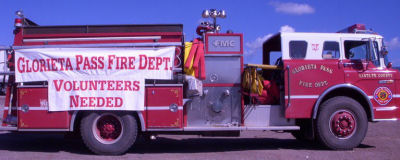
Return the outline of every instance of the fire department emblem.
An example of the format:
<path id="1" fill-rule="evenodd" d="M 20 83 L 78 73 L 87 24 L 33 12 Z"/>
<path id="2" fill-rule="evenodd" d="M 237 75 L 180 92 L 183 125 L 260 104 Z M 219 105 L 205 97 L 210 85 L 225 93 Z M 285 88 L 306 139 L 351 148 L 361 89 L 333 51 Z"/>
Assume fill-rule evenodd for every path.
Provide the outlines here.
<path id="1" fill-rule="evenodd" d="M 314 51 L 318 51 L 319 49 L 319 44 L 312 44 L 312 50 Z"/>
<path id="2" fill-rule="evenodd" d="M 385 87 L 380 87 L 376 89 L 374 93 L 374 99 L 379 103 L 377 104 L 384 105 L 385 105 L 389 103 L 392 99 L 392 93 L 389 88 Z"/>

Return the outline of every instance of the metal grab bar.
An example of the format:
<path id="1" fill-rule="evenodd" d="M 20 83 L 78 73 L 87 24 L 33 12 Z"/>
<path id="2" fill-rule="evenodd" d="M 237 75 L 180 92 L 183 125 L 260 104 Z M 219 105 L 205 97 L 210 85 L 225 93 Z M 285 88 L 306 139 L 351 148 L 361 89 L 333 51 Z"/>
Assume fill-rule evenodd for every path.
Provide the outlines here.
<path id="1" fill-rule="evenodd" d="M 288 86 L 287 84 L 288 92 L 288 101 L 287 108 L 290 107 L 290 66 L 288 65 L 286 66 L 287 72 L 287 82 Z"/>
<path id="2" fill-rule="evenodd" d="M 279 70 L 280 70 L 282 69 L 283 68 L 276 65 L 270 65 L 256 64 L 245 64 L 246 67 L 254 67 L 264 69 Z"/>

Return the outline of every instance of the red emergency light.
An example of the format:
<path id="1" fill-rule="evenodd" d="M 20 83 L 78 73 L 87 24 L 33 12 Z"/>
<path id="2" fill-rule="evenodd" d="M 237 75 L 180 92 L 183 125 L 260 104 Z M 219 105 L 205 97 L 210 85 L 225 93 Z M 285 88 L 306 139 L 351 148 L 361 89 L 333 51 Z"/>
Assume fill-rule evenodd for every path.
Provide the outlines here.
<path id="1" fill-rule="evenodd" d="M 355 24 L 353 25 L 348 27 L 337 32 L 338 33 L 352 33 L 365 32 L 366 30 L 365 24 Z"/>
<path id="2" fill-rule="evenodd" d="M 15 12 L 16 16 L 17 16 L 19 17 L 15 19 L 15 25 L 14 23 L 15 27 L 22 27 L 23 23 L 24 16 L 22 10 L 19 10 Z"/>
<path id="3" fill-rule="evenodd" d="M 20 18 L 16 18 L 15 21 L 14 26 L 17 27 L 22 27 L 22 22 L 24 21 Z"/>

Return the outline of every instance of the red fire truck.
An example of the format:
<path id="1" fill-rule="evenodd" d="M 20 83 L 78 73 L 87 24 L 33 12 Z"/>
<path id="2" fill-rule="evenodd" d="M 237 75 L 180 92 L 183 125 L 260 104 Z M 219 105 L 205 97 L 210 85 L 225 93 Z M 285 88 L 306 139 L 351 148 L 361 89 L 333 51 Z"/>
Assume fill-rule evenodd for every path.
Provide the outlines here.
<path id="1" fill-rule="evenodd" d="M 318 141 L 330 149 L 351 149 L 358 146 L 365 137 L 369 122 L 400 119 L 400 110 L 397 106 L 400 102 L 400 87 L 395 85 L 400 77 L 399 72 L 390 66 L 382 36 L 366 30 L 364 25 L 354 25 L 336 33 L 277 33 L 263 43 L 262 64 L 243 64 L 243 34 L 228 31 L 224 33 L 220 32 L 221 28 L 216 22 L 216 18 L 226 16 L 225 11 L 207 10 L 202 13 L 204 18 L 211 17 L 214 23 L 204 22 L 197 27 L 199 37 L 191 42 L 185 42 L 182 24 L 138 25 L 86 25 L 64 26 L 40 26 L 28 19 L 18 12 L 19 18 L 15 19 L 14 45 L 2 48 L 6 54 L 8 71 L 2 72 L 8 79 L 2 124 L 0 129 L 11 131 L 64 132 L 79 133 L 87 147 L 96 154 L 122 154 L 131 147 L 139 136 L 152 137 L 162 134 L 193 134 L 207 136 L 239 136 L 241 131 L 258 130 L 286 131 L 292 133 L 299 140 Z M 173 48 L 174 56 L 170 79 L 149 78 L 144 80 L 143 90 L 144 109 L 134 110 L 113 110 L 111 106 L 118 106 L 119 102 L 115 99 L 102 98 L 111 108 L 97 110 L 99 99 L 80 99 L 83 103 L 77 103 L 77 99 L 68 101 L 67 110 L 51 111 L 51 105 L 62 105 L 60 101 L 50 102 L 53 97 L 51 88 L 52 80 L 44 81 L 21 82 L 18 76 L 26 70 L 21 69 L 21 55 L 33 57 L 40 53 L 36 49 L 49 51 L 53 54 L 64 54 L 71 49 L 78 49 L 83 52 L 89 50 L 110 49 L 114 52 L 121 52 L 121 47 L 125 50 L 156 50 L 166 47 Z M 129 90 L 135 88 L 126 80 L 120 83 Z M 118 87 L 119 82 L 107 81 L 108 85 Z M 152 60 L 156 65 L 164 62 L 156 57 Z M 38 67 L 49 67 L 44 60 L 43 65 L 38 61 Z M 78 110 L 73 107 L 87 107 Z M 120 100 L 128 101 L 129 96 Z M 271 57 L 281 57 L 273 61 Z M 53 62 L 49 60 L 50 67 Z M 150 57 L 148 63 L 152 63 Z M 61 62 L 55 61 L 57 65 Z"/>

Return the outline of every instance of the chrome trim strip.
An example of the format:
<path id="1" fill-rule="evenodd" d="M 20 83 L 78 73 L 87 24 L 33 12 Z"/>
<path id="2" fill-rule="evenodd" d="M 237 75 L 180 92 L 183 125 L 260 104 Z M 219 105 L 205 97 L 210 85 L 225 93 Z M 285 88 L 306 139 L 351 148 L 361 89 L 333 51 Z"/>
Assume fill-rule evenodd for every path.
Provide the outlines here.
<path id="1" fill-rule="evenodd" d="M 47 85 L 18 85 L 17 88 L 46 88 L 49 86 Z"/>
<path id="2" fill-rule="evenodd" d="M 23 46 L 12 46 L 12 49 L 21 49 L 40 48 L 86 48 L 105 47 L 153 47 L 172 46 L 180 46 L 183 44 L 180 42 L 159 42 L 155 43 L 114 43 L 94 44 L 78 44 L 58 45 L 43 45 Z"/>
<path id="3" fill-rule="evenodd" d="M 157 86 L 164 87 L 173 87 L 178 86 L 176 87 L 181 87 L 184 85 L 182 84 L 145 84 L 145 87 L 154 87 L 152 86 L 159 87 Z"/>
<path id="4" fill-rule="evenodd" d="M 395 110 L 399 107 L 393 106 L 391 107 L 378 107 L 374 109 L 377 111 L 390 111 Z"/>
<path id="5" fill-rule="evenodd" d="M 147 129 L 147 131 L 183 131 L 183 128 L 149 128 L 151 129 Z"/>
<path id="6" fill-rule="evenodd" d="M 17 129 L 17 127 L 1 126 L 0 127 L 0 131 L 16 131 Z"/>
<path id="7" fill-rule="evenodd" d="M 375 121 L 374 118 L 373 106 L 368 95 L 363 91 L 359 88 L 353 85 L 349 84 L 339 84 L 334 86 L 333 86 L 324 91 L 319 97 L 315 105 L 314 106 L 313 115 L 313 119 L 316 119 L 318 111 L 318 107 L 319 107 L 322 100 L 327 94 L 336 89 L 341 88 L 348 88 L 353 89 L 359 92 L 365 99 L 368 103 L 370 110 L 371 116 L 371 120 L 374 121 Z"/>
<path id="8" fill-rule="evenodd" d="M 50 109 L 47 107 L 43 107 L 33 106 L 29 106 L 29 111 L 47 111 Z M 12 110 L 16 110 L 16 109 L 20 111 L 22 110 L 22 107 L 12 107 Z M 6 108 L 5 106 L 4 111 L 7 110 L 8 112 L 8 107 Z"/>
<path id="9" fill-rule="evenodd" d="M 399 98 L 400 96 L 400 94 L 395 94 L 394 93 L 393 98 Z"/>
<path id="10" fill-rule="evenodd" d="M 316 95 L 292 95 L 291 94 L 290 99 L 316 99 L 320 96 Z M 288 99 L 289 97 L 290 96 L 285 96 L 285 99 Z"/>
<path id="11" fill-rule="evenodd" d="M 259 127 L 248 127 L 243 126 L 239 127 L 184 127 L 183 130 L 186 131 L 236 131 L 253 130 L 298 130 L 301 128 L 298 126 L 277 126 Z"/>
<path id="12" fill-rule="evenodd" d="M 70 126 L 69 131 L 74 131 L 74 127 L 73 129 L 75 121 L 78 111 L 74 111 L 71 117 L 70 124 L 69 123 Z"/>
<path id="13" fill-rule="evenodd" d="M 141 111 L 137 111 L 137 113 L 139 120 L 141 124 L 141 130 L 143 131 L 147 130 L 144 128 L 146 127 L 145 124 L 145 120 L 144 119 Z"/>
<path id="14" fill-rule="evenodd" d="M 95 41 L 114 40 L 156 40 L 161 39 L 161 36 L 140 36 L 136 37 L 99 37 L 81 38 L 54 38 L 36 39 L 23 39 L 23 42 L 57 42 L 74 41 Z"/>
<path id="15" fill-rule="evenodd" d="M 17 129 L 17 131 L 36 131 L 34 132 L 39 131 L 47 131 L 56 132 L 65 131 L 69 131 L 68 127 L 67 129 Z"/>
<path id="16" fill-rule="evenodd" d="M 373 121 L 396 121 L 399 119 L 395 118 L 392 118 L 388 119 L 376 119 Z"/>
<path id="17" fill-rule="evenodd" d="M 243 55 L 241 54 L 204 54 L 205 57 L 240 57 Z"/>

